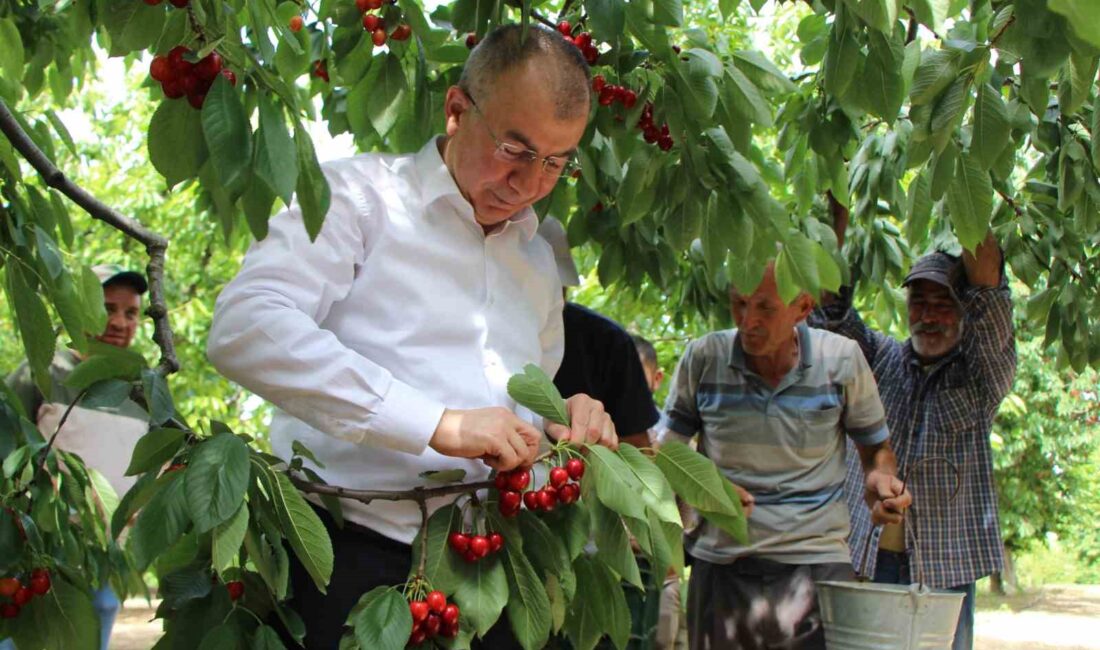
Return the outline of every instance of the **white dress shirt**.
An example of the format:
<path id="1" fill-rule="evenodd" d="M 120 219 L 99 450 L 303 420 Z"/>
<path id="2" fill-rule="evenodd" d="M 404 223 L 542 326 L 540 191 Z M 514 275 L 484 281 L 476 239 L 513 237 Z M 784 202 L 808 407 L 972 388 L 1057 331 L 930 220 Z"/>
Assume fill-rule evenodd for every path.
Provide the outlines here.
<path id="1" fill-rule="evenodd" d="M 534 362 L 553 377 L 563 354 L 562 293 L 549 244 L 535 235 L 538 217 L 528 208 L 486 235 L 445 166 L 434 139 L 413 155 L 366 154 L 324 165 L 332 193 L 331 207 L 316 242 L 309 242 L 297 204 L 271 219 L 268 237 L 253 244 L 238 275 L 219 296 L 208 342 L 208 357 L 223 374 L 278 406 L 269 432 L 274 453 L 289 460 L 294 439 L 306 445 L 326 467 L 316 469 L 328 483 L 356 489 L 404 490 L 425 483 L 417 474 L 426 470 L 465 469 L 466 481 L 483 480 L 490 470 L 483 462 L 442 456 L 427 446 L 445 408 L 507 407 L 541 428 L 537 417 L 516 405 L 505 392 L 508 378 Z M 411 543 L 421 520 L 414 501 L 361 503 L 344 500 L 344 517 L 399 541 Z"/>

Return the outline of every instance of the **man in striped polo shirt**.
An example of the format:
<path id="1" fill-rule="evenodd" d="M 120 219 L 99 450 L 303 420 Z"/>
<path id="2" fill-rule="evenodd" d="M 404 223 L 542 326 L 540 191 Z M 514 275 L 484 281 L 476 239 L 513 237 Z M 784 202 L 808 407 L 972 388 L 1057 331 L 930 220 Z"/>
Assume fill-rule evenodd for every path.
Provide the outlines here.
<path id="1" fill-rule="evenodd" d="M 667 419 L 661 439 L 699 437 L 699 451 L 713 460 L 739 491 L 748 514 L 749 544 L 740 546 L 722 530 L 704 521 L 686 536 L 685 549 L 693 560 L 687 611 L 690 645 L 693 650 L 753 650 L 767 648 L 825 649 L 824 636 L 819 624 L 813 582 L 853 578 L 848 546 L 849 516 L 844 497 L 846 436 L 856 443 L 866 475 L 866 499 L 877 521 L 897 522 L 910 497 L 896 477 L 895 458 L 889 447 L 884 411 L 872 373 L 854 341 L 804 325 L 814 301 L 804 293 L 787 306 L 779 297 L 772 263 L 768 265 L 762 282 L 750 296 L 730 289 L 731 312 L 738 329 L 715 332 L 690 343 L 679 363 L 665 407 Z"/>

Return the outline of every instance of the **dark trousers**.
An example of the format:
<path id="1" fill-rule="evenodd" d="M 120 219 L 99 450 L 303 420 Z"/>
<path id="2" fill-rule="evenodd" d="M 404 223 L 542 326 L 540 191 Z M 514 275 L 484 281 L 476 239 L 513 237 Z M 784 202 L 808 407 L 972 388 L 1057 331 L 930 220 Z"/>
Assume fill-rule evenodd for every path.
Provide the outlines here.
<path id="1" fill-rule="evenodd" d="M 876 568 L 874 581 L 879 583 L 908 585 L 912 583 L 912 579 L 908 554 L 880 549 L 877 554 Z M 975 583 L 953 586 L 947 590 L 965 594 L 957 625 L 952 650 L 971 650 L 973 646 L 975 611 Z"/>
<path id="2" fill-rule="evenodd" d="M 412 564 L 412 552 L 410 546 L 388 538 L 368 528 L 347 521 L 340 529 L 326 510 L 315 508 L 331 538 L 334 555 L 334 569 L 326 594 L 320 593 L 306 570 L 289 546 L 291 595 L 289 605 L 302 618 L 306 629 L 305 646 L 306 650 L 337 650 L 349 612 L 363 595 L 377 586 L 401 585 L 407 580 Z M 504 649 L 519 648 L 506 619 L 502 614 L 501 622 L 494 626 L 482 641 L 474 641 L 473 648 Z M 299 647 L 284 630 L 279 631 L 287 648 Z"/>
<path id="3" fill-rule="evenodd" d="M 697 559 L 693 563 L 689 585 L 687 614 L 690 650 L 825 650 L 824 630 L 821 626 L 814 583 L 819 581 L 855 579 L 850 563 L 810 564 L 806 565 L 784 564 L 756 558 L 744 558 L 727 565 L 714 564 Z"/>

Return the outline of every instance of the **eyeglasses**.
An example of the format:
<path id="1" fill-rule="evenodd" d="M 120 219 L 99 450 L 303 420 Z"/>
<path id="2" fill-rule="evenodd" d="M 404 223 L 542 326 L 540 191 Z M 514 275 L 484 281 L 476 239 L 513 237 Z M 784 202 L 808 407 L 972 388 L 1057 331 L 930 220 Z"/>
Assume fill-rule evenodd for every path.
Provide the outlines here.
<path id="1" fill-rule="evenodd" d="M 569 157 L 551 156 L 542 157 L 535 151 L 521 145 L 500 140 L 489 125 L 487 120 L 469 92 L 463 91 L 480 118 L 495 145 L 494 157 L 500 161 L 516 165 L 528 166 L 537 162 L 541 163 L 541 171 L 546 175 L 557 179 L 564 173 L 571 173 L 575 170 L 579 169 L 579 165 Z"/>

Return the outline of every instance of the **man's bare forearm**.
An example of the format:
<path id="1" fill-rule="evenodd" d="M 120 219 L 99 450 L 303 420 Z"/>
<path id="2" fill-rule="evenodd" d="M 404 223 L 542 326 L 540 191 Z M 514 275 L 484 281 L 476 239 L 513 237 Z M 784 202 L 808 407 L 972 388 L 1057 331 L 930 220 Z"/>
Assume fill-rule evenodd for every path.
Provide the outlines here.
<path id="1" fill-rule="evenodd" d="M 875 471 L 883 472 L 893 476 L 897 476 L 897 465 L 896 458 L 887 440 L 876 445 L 857 445 L 865 475 Z"/>
<path id="2" fill-rule="evenodd" d="M 998 287 L 1001 282 L 1002 252 L 992 232 L 988 231 L 986 237 L 977 247 L 974 253 L 963 250 L 963 262 L 969 285 L 977 287 Z"/>

